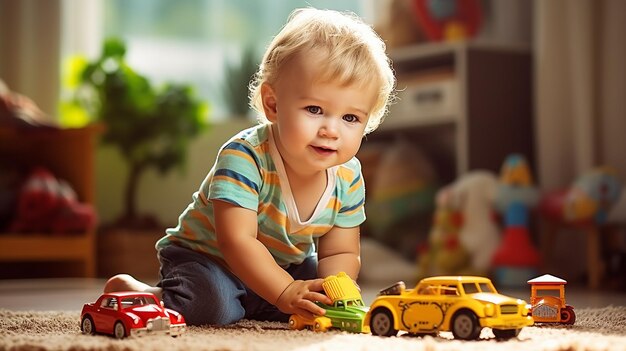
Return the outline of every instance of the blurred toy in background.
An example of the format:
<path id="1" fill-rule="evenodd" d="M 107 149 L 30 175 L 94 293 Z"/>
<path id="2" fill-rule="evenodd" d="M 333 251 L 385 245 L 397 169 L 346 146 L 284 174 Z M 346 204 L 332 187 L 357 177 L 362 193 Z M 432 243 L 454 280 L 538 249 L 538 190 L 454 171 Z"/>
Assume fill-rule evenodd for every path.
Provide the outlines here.
<path id="1" fill-rule="evenodd" d="M 620 197 L 622 189 L 622 184 L 616 172 L 613 168 L 604 166 L 592 169 L 578 177 L 571 187 L 546 194 L 543 198 L 540 206 L 542 214 L 546 217 L 553 220 L 572 223 L 576 223 L 591 222 L 597 224 L 604 224 L 612 207 Z"/>
<path id="2" fill-rule="evenodd" d="M 63 180 L 57 179 L 49 170 L 40 167 L 33 170 L 19 191 L 17 202 L 17 209 L 9 230 L 16 232 L 48 232 L 58 234 L 84 232 L 95 227 L 96 223 L 96 213 L 91 205 L 78 202 L 76 194 L 69 184 Z"/>
<path id="3" fill-rule="evenodd" d="M 615 238 L 607 229 L 607 220 L 615 204 L 619 201 L 622 191 L 623 184 L 614 168 L 603 166 L 589 170 L 578 177 L 570 187 L 549 192 L 542 197 L 539 207 L 544 229 L 542 234 L 543 246 L 547 250 L 543 254 L 545 260 L 549 259 L 551 252 L 547 251 L 556 246 L 555 242 L 557 235 L 561 229 L 570 229 L 576 232 L 583 232 L 586 237 L 587 278 L 589 287 L 593 289 L 599 288 L 606 271 L 604 266 L 615 267 L 606 263 L 613 258 L 603 252 L 602 241 L 606 238 L 609 245 Z"/>
<path id="4" fill-rule="evenodd" d="M 0 78 L 0 142 L 6 142 L 4 133 L 14 130 L 35 129 L 41 130 L 58 129 L 58 123 L 49 115 L 43 112 L 35 102 L 29 97 L 11 90 L 4 81 Z M 10 147 L 8 151 L 3 147 L 0 150 L 0 231 L 4 232 L 8 230 L 15 216 L 19 192 L 19 188 L 23 182 L 24 172 L 20 163 L 16 161 Z"/>
<path id="5" fill-rule="evenodd" d="M 427 241 L 429 222 L 434 206 L 434 200 L 436 192 L 436 178 L 434 167 L 430 161 L 418 147 L 406 139 L 401 138 L 394 141 L 381 156 L 376 168 L 376 172 L 368 186 L 368 197 L 365 204 L 368 217 L 365 230 L 374 239 L 397 252 L 411 262 L 415 262 L 417 247 Z"/>
<path id="6" fill-rule="evenodd" d="M 57 195 L 57 182 L 54 176 L 46 169 L 42 168 L 38 168 L 33 170 L 21 189 L 18 199 L 15 217 L 10 229 L 16 232 L 26 232 L 31 231 L 44 232 L 50 224 L 50 218 L 56 210 L 59 199 Z"/>
<path id="7" fill-rule="evenodd" d="M 437 196 L 437 208 L 435 212 L 427 246 L 420 251 L 420 257 L 418 261 L 418 277 L 424 277 L 434 275 L 466 274 L 483 275 L 487 274 L 490 268 L 492 255 L 498 247 L 500 239 L 498 225 L 492 210 L 494 196 L 497 184 L 497 178 L 493 173 L 481 170 L 469 172 L 440 190 Z"/>
<path id="8" fill-rule="evenodd" d="M 15 128 L 57 128 L 58 126 L 55 119 L 43 112 L 33 100 L 26 96 L 10 90 L 1 78 L 0 80 L 0 127 Z"/>
<path id="9" fill-rule="evenodd" d="M 418 279 L 430 276 L 445 275 L 466 275 L 470 270 L 470 258 L 468 253 L 461 244 L 459 238 L 459 232 L 463 223 L 463 216 L 460 210 L 454 207 L 451 203 L 451 191 L 450 187 L 444 187 L 438 191 L 436 199 L 436 208 L 433 217 L 433 223 L 429 236 L 427 245 L 419 250 L 418 261 Z"/>
<path id="10" fill-rule="evenodd" d="M 388 4 L 380 11 L 379 20 L 375 27 L 377 33 L 383 38 L 388 49 L 392 49 L 422 42 L 426 40 L 423 30 L 413 14 L 412 7 L 412 0 L 392 0 L 385 2 L 380 2 Z"/>
<path id="11" fill-rule="evenodd" d="M 432 41 L 458 41 L 473 37 L 478 33 L 482 23 L 482 11 L 478 0 L 413 0 L 413 9 L 414 13 L 425 32 L 428 38 Z"/>
<path id="12" fill-rule="evenodd" d="M 531 286 L 531 294 L 530 298 L 531 308 L 531 314 L 535 323 L 551 323 L 574 324 L 576 319 L 573 306 L 566 304 L 564 287 L 567 281 L 549 274 L 544 275 L 528 280 L 528 282 Z"/>
<path id="13" fill-rule="evenodd" d="M 451 202 L 462 212 L 463 224 L 459 232 L 459 239 L 461 244 L 470 256 L 472 274 L 481 275 L 486 275 L 490 268 L 492 256 L 500 245 L 500 230 L 493 211 L 493 203 L 498 181 L 496 175 L 491 172 L 478 170 L 470 172 L 462 176 L 451 186 Z"/>
<path id="14" fill-rule="evenodd" d="M 500 183 L 498 185 L 494 205 L 503 218 L 503 229 L 501 245 L 495 253 L 492 260 L 492 268 L 495 279 L 499 285 L 508 286 L 516 286 L 536 275 L 540 262 L 540 254 L 533 244 L 529 230 L 529 213 L 537 204 L 539 200 L 539 191 L 534 185 L 529 165 L 524 156 L 519 154 L 511 154 L 505 160 L 501 169 Z"/>

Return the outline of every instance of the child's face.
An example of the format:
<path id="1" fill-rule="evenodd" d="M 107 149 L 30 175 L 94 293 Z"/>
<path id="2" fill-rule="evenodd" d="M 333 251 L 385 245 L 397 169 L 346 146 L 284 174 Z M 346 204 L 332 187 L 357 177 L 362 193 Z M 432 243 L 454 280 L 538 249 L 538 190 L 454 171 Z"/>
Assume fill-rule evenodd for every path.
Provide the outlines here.
<path id="1" fill-rule="evenodd" d="M 278 148 L 285 164 L 294 171 L 302 174 L 319 172 L 333 166 L 345 163 L 353 157 L 358 151 L 370 113 L 376 102 L 377 94 L 374 84 L 360 86 L 356 84 L 347 86 L 332 82 L 323 82 L 316 79 L 319 59 L 309 56 L 305 57 L 301 55 L 293 59 L 272 87 L 268 85 L 263 87 L 262 93 L 266 115 L 273 124 Z"/>

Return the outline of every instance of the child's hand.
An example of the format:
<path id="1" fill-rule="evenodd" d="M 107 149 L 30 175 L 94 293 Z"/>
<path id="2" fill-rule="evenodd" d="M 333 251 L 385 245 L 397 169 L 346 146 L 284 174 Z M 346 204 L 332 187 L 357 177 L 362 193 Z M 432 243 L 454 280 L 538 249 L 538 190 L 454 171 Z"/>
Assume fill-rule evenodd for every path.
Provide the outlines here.
<path id="1" fill-rule="evenodd" d="M 316 279 L 314 280 L 295 280 L 284 290 L 277 300 L 276 305 L 281 312 L 288 314 L 296 314 L 308 319 L 313 319 L 315 315 L 325 315 L 325 310 L 313 302 L 318 301 L 331 305 L 332 301 L 329 297 L 319 292 L 322 288 L 323 279 Z"/>

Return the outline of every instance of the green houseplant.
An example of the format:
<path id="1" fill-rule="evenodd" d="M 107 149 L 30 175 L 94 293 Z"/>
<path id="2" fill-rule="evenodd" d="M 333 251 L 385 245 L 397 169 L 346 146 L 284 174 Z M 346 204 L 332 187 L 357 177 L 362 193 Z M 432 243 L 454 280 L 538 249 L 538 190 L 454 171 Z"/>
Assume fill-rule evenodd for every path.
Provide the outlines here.
<path id="1" fill-rule="evenodd" d="M 190 86 L 181 84 L 167 84 L 158 89 L 152 86 L 149 80 L 132 69 L 125 60 L 126 46 L 120 39 L 110 38 L 104 42 L 101 56 L 92 62 L 78 61 L 84 63 L 74 64 L 74 73 L 76 84 L 71 101 L 62 109 L 65 118 L 69 120 L 76 119 L 76 115 L 82 113 L 92 117 L 95 121 L 103 124 L 105 129 L 102 136 L 102 142 L 117 147 L 128 166 L 128 174 L 124 191 L 124 204 L 122 216 L 116 221 L 115 226 L 138 229 L 158 225 L 152 216 L 140 215 L 137 210 L 137 192 L 140 179 L 143 173 L 150 168 L 154 168 L 163 174 L 174 168 L 183 169 L 189 141 L 200 133 L 207 125 L 208 104 L 199 100 Z"/>
<path id="2" fill-rule="evenodd" d="M 227 66 L 225 72 L 225 77 L 223 89 L 224 100 L 230 113 L 236 118 L 248 118 L 250 113 L 248 91 L 248 87 L 258 68 L 258 62 L 252 46 L 248 46 L 243 52 L 241 57 L 241 61 Z"/>

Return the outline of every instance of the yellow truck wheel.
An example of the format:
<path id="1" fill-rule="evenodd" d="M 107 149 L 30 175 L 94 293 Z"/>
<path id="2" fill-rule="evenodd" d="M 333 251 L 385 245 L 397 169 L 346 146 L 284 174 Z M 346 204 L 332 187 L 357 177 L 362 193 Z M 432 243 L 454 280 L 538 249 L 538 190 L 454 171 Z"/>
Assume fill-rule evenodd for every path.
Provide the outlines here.
<path id="1" fill-rule="evenodd" d="M 324 332 L 328 330 L 332 324 L 330 320 L 328 318 L 324 317 L 319 317 L 314 319 L 313 330 L 317 332 Z"/>
<path id="2" fill-rule="evenodd" d="M 301 330 L 305 327 L 304 324 L 297 315 L 291 315 L 288 322 L 289 326 L 290 329 L 295 330 Z"/>

